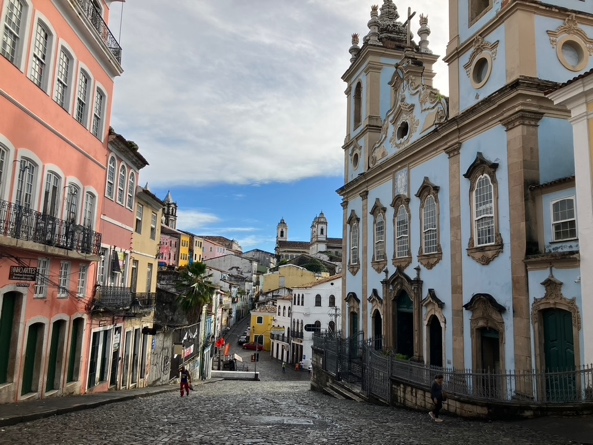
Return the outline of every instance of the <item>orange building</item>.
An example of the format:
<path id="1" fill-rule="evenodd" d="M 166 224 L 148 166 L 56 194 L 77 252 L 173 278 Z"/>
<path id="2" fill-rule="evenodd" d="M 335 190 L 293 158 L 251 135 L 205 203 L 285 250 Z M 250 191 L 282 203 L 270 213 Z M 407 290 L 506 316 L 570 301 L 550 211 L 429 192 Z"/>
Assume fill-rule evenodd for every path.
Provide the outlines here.
<path id="1" fill-rule="evenodd" d="M 122 73 L 120 46 L 108 29 L 110 0 L 0 0 L 0 181 L 0 403 L 87 391 L 90 356 L 99 361 L 103 359 L 90 351 L 89 313 L 102 241 L 101 217 L 107 179 L 108 148 L 107 143 L 113 96 L 114 78 Z"/>

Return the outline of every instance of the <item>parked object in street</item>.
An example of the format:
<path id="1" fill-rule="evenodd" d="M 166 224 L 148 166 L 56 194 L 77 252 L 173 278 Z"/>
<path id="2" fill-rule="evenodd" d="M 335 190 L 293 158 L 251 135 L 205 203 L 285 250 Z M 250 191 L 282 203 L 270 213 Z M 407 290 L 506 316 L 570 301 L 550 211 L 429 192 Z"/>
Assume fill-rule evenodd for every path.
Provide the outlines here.
<path id="1" fill-rule="evenodd" d="M 312 369 L 312 363 L 310 359 L 304 359 L 299 362 L 299 364 L 300 370 L 307 371 L 309 371 L 309 373 Z"/>
<path id="2" fill-rule="evenodd" d="M 239 345 L 243 345 L 248 342 L 248 340 L 247 336 L 243 335 L 241 335 L 238 339 L 238 343 Z"/>
<path id="3" fill-rule="evenodd" d="M 255 343 L 246 343 L 243 345 L 243 349 L 251 350 L 255 350 L 259 351 L 263 350 L 263 346 L 259 344 L 256 345 Z"/>

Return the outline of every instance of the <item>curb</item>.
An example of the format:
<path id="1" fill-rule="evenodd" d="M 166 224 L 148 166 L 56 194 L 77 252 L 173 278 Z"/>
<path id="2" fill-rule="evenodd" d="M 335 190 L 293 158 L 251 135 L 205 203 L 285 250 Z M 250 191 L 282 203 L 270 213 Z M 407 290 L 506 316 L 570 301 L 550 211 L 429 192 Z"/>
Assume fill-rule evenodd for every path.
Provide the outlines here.
<path id="1" fill-rule="evenodd" d="M 173 388 L 164 388 L 163 390 L 139 394 L 131 394 L 119 397 L 115 397 L 111 399 L 102 400 L 93 402 L 91 401 L 62 408 L 50 409 L 46 411 L 11 417 L 0 418 L 0 427 L 11 426 L 16 424 L 28 422 L 54 416 L 83 410 L 96 408 L 105 405 L 134 399 L 142 397 L 146 397 L 179 390 L 175 387 Z"/>

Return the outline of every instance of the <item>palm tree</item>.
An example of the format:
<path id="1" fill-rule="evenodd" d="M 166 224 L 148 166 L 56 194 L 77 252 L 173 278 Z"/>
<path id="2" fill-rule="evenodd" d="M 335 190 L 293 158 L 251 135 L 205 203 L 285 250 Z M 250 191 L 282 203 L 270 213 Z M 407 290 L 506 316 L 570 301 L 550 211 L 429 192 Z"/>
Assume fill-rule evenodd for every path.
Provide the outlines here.
<path id="1" fill-rule="evenodd" d="M 207 279 L 212 275 L 207 274 L 207 268 L 205 264 L 197 262 L 189 265 L 180 269 L 180 273 L 179 280 L 176 286 L 179 293 L 178 303 L 185 313 L 190 323 L 198 322 L 204 306 L 212 302 L 212 298 L 216 287 Z"/>

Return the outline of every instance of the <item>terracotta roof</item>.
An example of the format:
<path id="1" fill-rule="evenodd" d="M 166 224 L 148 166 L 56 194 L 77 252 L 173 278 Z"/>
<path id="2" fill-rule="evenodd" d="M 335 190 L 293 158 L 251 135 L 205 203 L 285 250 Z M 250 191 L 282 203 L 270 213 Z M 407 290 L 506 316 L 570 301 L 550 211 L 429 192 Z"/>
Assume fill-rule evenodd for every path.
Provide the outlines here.
<path id="1" fill-rule="evenodd" d="M 590 70 L 579 75 L 571 79 L 566 82 L 559 85 L 557 89 L 559 89 L 567 86 L 573 83 L 590 75 L 593 75 L 593 69 Z"/>
<path id="2" fill-rule="evenodd" d="M 304 248 L 308 249 L 310 245 L 310 243 L 309 242 L 299 241 L 278 241 L 277 243 L 278 247 L 283 248 Z"/>
<path id="3" fill-rule="evenodd" d="M 298 289 L 311 288 L 317 286 L 317 285 L 326 283 L 337 279 L 341 279 L 341 274 L 337 274 L 329 277 L 323 278 L 314 282 L 307 284 L 308 285 L 295 286 L 294 289 Z"/>
<path id="4" fill-rule="evenodd" d="M 528 190 L 535 190 L 544 188 L 556 185 L 570 182 L 575 180 L 575 176 L 570 176 L 568 177 L 560 178 L 546 183 L 530 185 Z"/>

